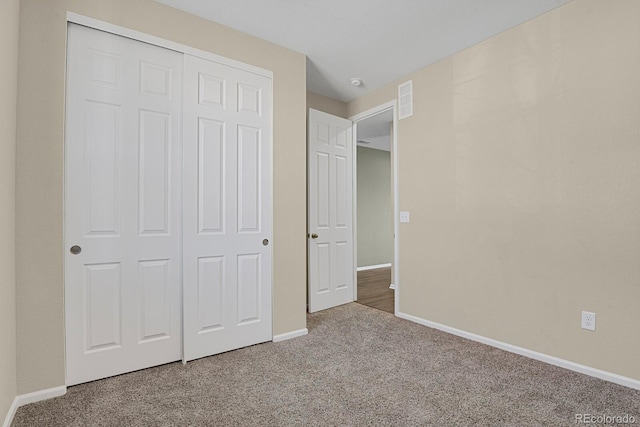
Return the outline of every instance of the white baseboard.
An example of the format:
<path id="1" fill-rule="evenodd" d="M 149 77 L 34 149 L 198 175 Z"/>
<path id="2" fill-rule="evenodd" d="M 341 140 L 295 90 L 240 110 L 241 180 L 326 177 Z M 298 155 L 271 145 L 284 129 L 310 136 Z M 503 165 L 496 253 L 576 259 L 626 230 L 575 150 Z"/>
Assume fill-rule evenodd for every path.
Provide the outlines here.
<path id="1" fill-rule="evenodd" d="M 10 407 L 2 425 L 4 427 L 10 427 L 15 415 L 18 408 L 18 399 L 16 396 L 13 401 Z"/>
<path id="2" fill-rule="evenodd" d="M 65 394 L 67 390 L 66 385 L 52 388 L 16 396 L 3 423 L 3 427 L 9 427 L 11 424 L 18 408 L 27 404 L 36 402 L 60 396 Z"/>
<path id="3" fill-rule="evenodd" d="M 308 328 L 297 330 L 286 333 L 273 336 L 273 342 L 279 342 L 287 340 L 306 335 L 308 334 Z"/>
<path id="4" fill-rule="evenodd" d="M 67 391 L 67 387 L 63 385 L 63 386 L 56 387 L 38 391 L 17 396 L 18 403 L 18 407 L 23 406 L 27 404 L 36 402 L 60 396 L 64 395 Z"/>
<path id="5" fill-rule="evenodd" d="M 452 334 L 458 336 L 530 358 L 573 371 L 628 387 L 633 389 L 640 390 L 640 380 L 635 379 L 612 373 L 545 354 L 499 341 L 469 332 L 444 325 L 404 313 L 398 312 L 396 316 L 403 319 Z"/>
<path id="6" fill-rule="evenodd" d="M 391 289 L 395 290 L 396 288 L 395 284 L 391 283 L 393 284 L 390 284 L 389 289 Z"/>
<path id="7" fill-rule="evenodd" d="M 376 269 L 383 268 L 387 268 L 392 266 L 392 264 L 390 263 L 384 263 L 386 264 L 371 265 L 367 266 L 357 267 L 357 271 L 362 271 Z"/>

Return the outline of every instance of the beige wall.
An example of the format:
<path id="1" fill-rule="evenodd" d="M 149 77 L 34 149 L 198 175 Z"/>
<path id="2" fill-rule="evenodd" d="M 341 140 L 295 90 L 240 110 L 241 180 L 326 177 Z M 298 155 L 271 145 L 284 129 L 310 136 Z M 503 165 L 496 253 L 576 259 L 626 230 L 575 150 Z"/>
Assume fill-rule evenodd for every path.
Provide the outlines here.
<path id="1" fill-rule="evenodd" d="M 579 0 L 566 5 L 406 77 L 414 80 L 414 116 L 398 123 L 400 209 L 411 211 L 411 223 L 400 224 L 400 311 L 511 344 L 640 380 L 640 309 L 640 125 L 640 1 Z M 396 83 L 349 104 L 349 116 L 396 97 Z M 597 332 L 580 330 L 580 310 L 594 311 L 597 315 Z"/>
<path id="2" fill-rule="evenodd" d="M 358 146 L 357 151 L 357 266 L 359 267 L 391 263 L 393 256 L 393 227 L 391 189 L 391 167 L 390 152 Z"/>
<path id="3" fill-rule="evenodd" d="M 23 0 L 20 19 L 20 68 L 18 114 L 17 193 L 17 259 L 18 391 L 24 393 L 64 384 L 63 265 L 63 154 L 66 12 L 70 11 L 198 48 L 273 71 L 274 105 L 274 334 L 306 328 L 306 195 L 306 113 L 306 56 L 172 9 L 150 0 L 59 0 L 55 1 Z"/>
<path id="4" fill-rule="evenodd" d="M 16 289 L 15 272 L 15 158 L 16 136 L 16 98 L 18 59 L 18 40 L 19 0 L 3 0 L 0 4 L 0 50 L 4 56 L 0 64 L 0 136 L 0 341 L 0 421 L 3 421 L 16 395 L 16 302 L 15 293 Z"/>
<path id="5" fill-rule="evenodd" d="M 307 109 L 311 108 L 317 110 L 340 117 L 344 118 L 348 118 L 347 113 L 347 104 L 343 102 L 330 98 L 311 92 L 307 92 Z"/>

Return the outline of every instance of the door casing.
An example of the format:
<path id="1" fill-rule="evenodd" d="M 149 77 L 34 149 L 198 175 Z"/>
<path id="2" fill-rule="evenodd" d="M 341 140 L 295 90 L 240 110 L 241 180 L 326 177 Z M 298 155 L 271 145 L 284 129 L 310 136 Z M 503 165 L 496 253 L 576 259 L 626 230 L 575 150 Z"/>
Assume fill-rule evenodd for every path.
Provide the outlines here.
<path id="1" fill-rule="evenodd" d="M 398 121 L 397 110 L 397 100 L 388 102 L 364 111 L 348 118 L 353 122 L 354 141 L 358 141 L 357 132 L 357 128 L 358 122 L 387 111 L 393 110 L 393 122 L 391 140 L 392 163 L 391 168 L 393 212 L 393 231 L 394 232 L 393 247 L 392 283 L 394 291 L 394 310 L 395 314 L 399 313 L 400 282 L 399 267 L 400 263 L 399 242 L 399 203 L 398 180 L 398 146 L 397 125 Z M 354 152 L 353 157 L 353 213 L 354 255 L 353 253 L 354 264 L 353 268 L 354 272 L 354 301 L 357 300 L 357 184 L 357 144 L 353 143 L 353 148 Z"/>

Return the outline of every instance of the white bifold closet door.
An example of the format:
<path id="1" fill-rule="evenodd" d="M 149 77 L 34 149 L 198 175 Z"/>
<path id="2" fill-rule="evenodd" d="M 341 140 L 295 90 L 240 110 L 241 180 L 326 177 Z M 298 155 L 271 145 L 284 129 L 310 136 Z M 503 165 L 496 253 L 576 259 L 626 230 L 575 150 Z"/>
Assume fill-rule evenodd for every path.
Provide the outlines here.
<path id="1" fill-rule="evenodd" d="M 70 23 L 68 45 L 65 162 L 65 307 L 67 386 L 183 359 L 188 360 L 271 340 L 271 81 L 268 77 Z"/>

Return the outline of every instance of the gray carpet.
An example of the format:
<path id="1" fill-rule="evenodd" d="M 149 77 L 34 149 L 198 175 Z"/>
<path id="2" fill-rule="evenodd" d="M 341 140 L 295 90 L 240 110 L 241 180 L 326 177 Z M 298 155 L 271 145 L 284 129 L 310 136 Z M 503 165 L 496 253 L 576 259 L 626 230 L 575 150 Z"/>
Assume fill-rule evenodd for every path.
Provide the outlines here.
<path id="1" fill-rule="evenodd" d="M 632 415 L 640 424 L 640 392 L 502 351 L 396 318 L 390 314 L 354 303 L 307 316 L 309 335 L 280 343 L 267 343 L 191 362 L 186 366 L 175 363 L 68 388 L 67 395 L 19 408 L 12 426 L 171 426 L 176 425 L 219 426 L 324 425 L 357 426 L 378 425 L 411 426 L 417 425 L 456 426 L 476 425 L 505 426 L 575 425 L 575 413 L 599 415 Z"/>

